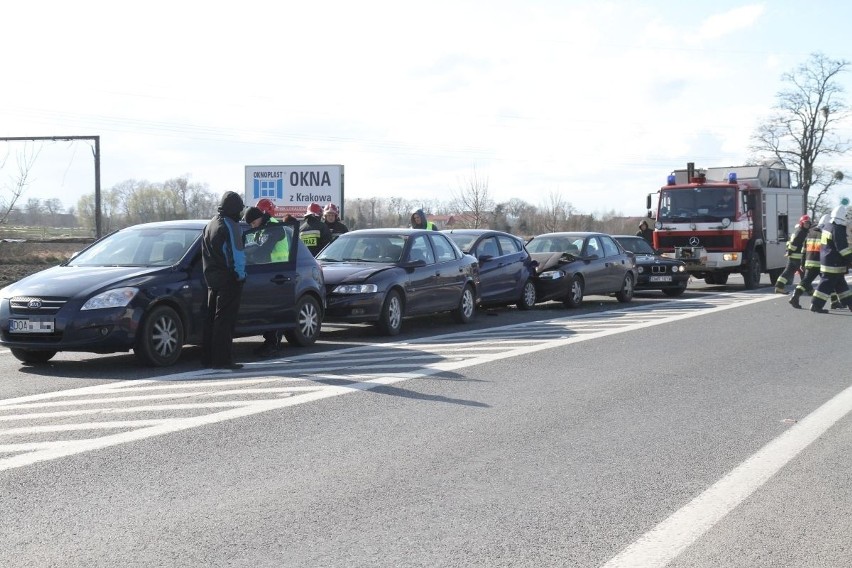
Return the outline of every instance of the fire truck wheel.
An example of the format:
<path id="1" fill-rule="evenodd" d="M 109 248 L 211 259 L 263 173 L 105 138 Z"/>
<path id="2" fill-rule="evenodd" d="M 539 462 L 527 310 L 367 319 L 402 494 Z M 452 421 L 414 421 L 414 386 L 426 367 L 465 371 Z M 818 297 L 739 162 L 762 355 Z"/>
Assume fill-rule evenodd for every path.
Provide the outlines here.
<path id="1" fill-rule="evenodd" d="M 743 273 L 745 288 L 749 290 L 757 288 L 759 286 L 761 274 L 761 264 L 759 259 L 756 254 L 753 254 L 746 269 Z"/>

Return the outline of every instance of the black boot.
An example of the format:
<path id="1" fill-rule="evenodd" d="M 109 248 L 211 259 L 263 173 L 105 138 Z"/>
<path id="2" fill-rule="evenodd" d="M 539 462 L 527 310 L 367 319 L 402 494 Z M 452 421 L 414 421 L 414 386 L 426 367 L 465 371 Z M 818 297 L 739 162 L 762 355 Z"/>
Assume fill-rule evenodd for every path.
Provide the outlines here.
<path id="1" fill-rule="evenodd" d="M 803 293 L 803 289 L 796 288 L 792 296 L 788 302 L 792 307 L 797 309 L 801 309 L 801 306 L 799 302 L 799 299 Z"/>

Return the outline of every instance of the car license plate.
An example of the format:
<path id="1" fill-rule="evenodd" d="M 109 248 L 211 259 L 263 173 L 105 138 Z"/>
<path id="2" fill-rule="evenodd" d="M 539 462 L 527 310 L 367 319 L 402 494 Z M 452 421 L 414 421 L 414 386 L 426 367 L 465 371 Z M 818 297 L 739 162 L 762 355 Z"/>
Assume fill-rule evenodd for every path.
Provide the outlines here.
<path id="1" fill-rule="evenodd" d="M 9 319 L 9 333 L 53 333 L 55 328 L 55 319 Z"/>
<path id="2" fill-rule="evenodd" d="M 650 276 L 650 282 L 671 282 L 673 277 L 669 276 Z"/>

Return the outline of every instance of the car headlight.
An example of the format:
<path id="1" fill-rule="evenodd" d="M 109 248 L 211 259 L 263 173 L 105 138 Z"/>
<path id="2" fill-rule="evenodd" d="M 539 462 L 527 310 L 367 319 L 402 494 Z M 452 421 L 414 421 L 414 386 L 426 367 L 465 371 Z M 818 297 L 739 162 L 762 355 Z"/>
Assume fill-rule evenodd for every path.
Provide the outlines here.
<path id="1" fill-rule="evenodd" d="M 643 266 L 638 266 L 637 269 L 640 274 L 644 272 L 645 270 Z"/>
<path id="2" fill-rule="evenodd" d="M 563 278 L 565 275 L 565 273 L 559 270 L 550 270 L 542 272 L 539 276 L 539 279 L 546 280 L 555 280 Z"/>
<path id="3" fill-rule="evenodd" d="M 135 297 L 138 292 L 138 288 L 128 287 L 105 291 L 91 298 L 82 306 L 81 310 L 88 310 L 124 307 Z"/>
<path id="4" fill-rule="evenodd" d="M 342 294 L 358 294 L 375 293 L 378 289 L 376 284 L 344 284 L 342 285 L 338 285 L 333 291 L 333 293 Z"/>
<path id="5" fill-rule="evenodd" d="M 673 267 L 673 271 L 676 272 L 684 272 L 686 269 L 684 265 L 678 265 Z"/>

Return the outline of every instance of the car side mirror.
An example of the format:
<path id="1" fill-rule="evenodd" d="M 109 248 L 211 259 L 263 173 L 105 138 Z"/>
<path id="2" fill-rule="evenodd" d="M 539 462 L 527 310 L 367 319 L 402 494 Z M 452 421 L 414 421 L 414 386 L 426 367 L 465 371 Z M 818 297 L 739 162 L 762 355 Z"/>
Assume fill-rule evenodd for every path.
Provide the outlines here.
<path id="1" fill-rule="evenodd" d="M 483 255 L 479 255 L 478 260 L 480 262 L 486 262 L 491 260 L 494 258 L 493 255 L 487 254 L 481 254 Z"/>

